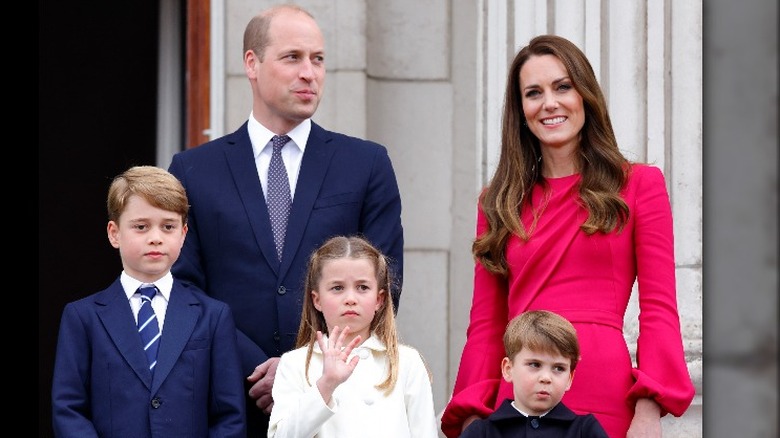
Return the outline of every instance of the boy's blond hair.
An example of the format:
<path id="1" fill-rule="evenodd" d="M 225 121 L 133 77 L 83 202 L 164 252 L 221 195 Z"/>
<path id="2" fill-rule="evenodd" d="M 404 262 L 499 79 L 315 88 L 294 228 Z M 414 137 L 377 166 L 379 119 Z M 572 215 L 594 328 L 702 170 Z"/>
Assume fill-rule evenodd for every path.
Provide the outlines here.
<path id="1" fill-rule="evenodd" d="M 124 211 L 131 196 L 136 195 L 141 197 L 154 207 L 179 214 L 182 219 L 182 224 L 186 224 L 189 210 L 188 200 L 185 189 L 179 180 L 166 170 L 155 166 L 134 166 L 114 178 L 109 188 L 107 202 L 108 220 L 118 223 L 121 215 Z"/>
<path id="2" fill-rule="evenodd" d="M 506 355 L 511 360 L 524 348 L 541 352 L 558 354 L 571 360 L 571 371 L 574 372 L 580 357 L 580 350 L 575 328 L 567 319 L 553 312 L 542 310 L 526 311 L 512 319 L 507 326 L 503 339 Z"/>

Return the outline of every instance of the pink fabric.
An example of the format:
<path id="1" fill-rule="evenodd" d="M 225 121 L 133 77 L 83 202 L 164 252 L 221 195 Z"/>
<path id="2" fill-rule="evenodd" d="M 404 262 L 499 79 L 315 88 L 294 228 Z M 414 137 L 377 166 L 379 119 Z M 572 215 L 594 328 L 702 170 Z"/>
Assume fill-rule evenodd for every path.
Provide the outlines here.
<path id="1" fill-rule="evenodd" d="M 587 217 L 587 211 L 574 200 L 580 175 L 547 180 L 554 192 L 528 243 L 511 236 L 506 250 L 509 267 L 508 283 L 489 273 L 479 264 L 475 265 L 474 291 L 467 337 L 452 397 L 442 417 L 442 429 L 449 438 L 458 437 L 465 418 L 475 414 L 486 417 L 506 398 L 512 398 L 512 386 L 501 378 L 500 363 L 504 355 L 502 336 L 509 319 L 527 310 L 540 309 L 555 311 L 570 320 L 577 330 L 582 356 L 576 370 L 572 387 L 562 401 L 576 413 L 594 413 L 611 438 L 625 437 L 633 414 L 634 399 L 641 397 L 652 397 L 662 408 L 662 414 L 682 415 L 691 403 L 695 392 L 684 358 L 676 295 L 672 218 L 669 199 L 663 175 L 657 167 L 634 165 L 627 185 L 622 194 L 630 209 L 629 221 L 621 233 L 587 235 L 578 229 Z M 635 278 L 639 280 L 640 328 L 637 351 L 638 366 L 634 369 L 622 331 L 623 320 Z M 478 212 L 477 236 L 487 229 L 487 220 L 480 208 Z M 538 185 L 532 195 L 537 206 L 545 197 Z M 523 208 L 523 224 L 531 224 L 531 209 Z"/>

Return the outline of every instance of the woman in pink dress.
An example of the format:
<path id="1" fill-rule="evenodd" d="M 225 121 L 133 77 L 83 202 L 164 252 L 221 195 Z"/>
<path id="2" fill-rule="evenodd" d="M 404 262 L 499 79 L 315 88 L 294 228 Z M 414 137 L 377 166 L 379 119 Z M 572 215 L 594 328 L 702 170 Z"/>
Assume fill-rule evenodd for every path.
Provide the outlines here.
<path id="1" fill-rule="evenodd" d="M 576 327 L 582 356 L 573 385 L 562 401 L 578 414 L 594 413 L 611 438 L 661 436 L 660 418 L 668 413 L 679 417 L 689 407 L 695 392 L 684 357 L 676 294 L 672 214 L 664 177 L 657 167 L 629 162 L 619 151 L 603 95 L 588 59 L 572 42 L 554 35 L 537 36 L 516 55 L 509 72 L 504 107 L 501 155 L 493 178 L 479 198 L 476 237 L 472 250 L 476 261 L 473 298 L 466 341 L 452 397 L 442 416 L 442 431 L 450 438 L 455 438 L 472 419 L 488 416 L 504 399 L 512 397 L 512 387 L 501 379 L 502 335 L 509 319 L 527 310 L 550 310 L 565 316 Z M 638 283 L 640 309 L 636 359 L 633 364 L 623 333 L 624 317 L 635 279 Z"/>

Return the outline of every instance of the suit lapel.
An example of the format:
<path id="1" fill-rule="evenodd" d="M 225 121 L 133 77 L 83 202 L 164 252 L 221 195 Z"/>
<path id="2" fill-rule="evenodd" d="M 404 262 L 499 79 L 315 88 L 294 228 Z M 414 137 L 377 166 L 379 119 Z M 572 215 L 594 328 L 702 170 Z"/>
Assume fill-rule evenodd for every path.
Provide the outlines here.
<path id="1" fill-rule="evenodd" d="M 283 277 L 289 268 L 302 240 L 305 229 L 335 150 L 331 142 L 332 138 L 323 128 L 312 122 L 312 128 L 302 161 L 290 214 L 281 267 L 277 258 L 268 211 L 257 171 L 246 123 L 229 138 L 230 147 L 226 148 L 226 159 L 239 194 L 248 216 L 257 242 L 270 266 L 276 271 L 279 278 Z"/>
<path id="2" fill-rule="evenodd" d="M 160 347 L 158 353 L 158 360 L 154 372 L 152 388 L 153 393 L 157 391 L 168 375 L 184 349 L 191 336 L 202 310 L 199 302 L 192 292 L 182 287 L 178 282 L 174 281 L 173 288 L 167 308 Z"/>
<path id="3" fill-rule="evenodd" d="M 152 375 L 148 368 L 148 364 L 135 323 L 135 319 L 124 291 L 118 278 L 108 289 L 95 298 L 95 304 L 99 306 L 97 314 L 109 335 L 119 351 L 130 366 L 147 387 L 151 388 Z"/>
<path id="4" fill-rule="evenodd" d="M 236 187 L 245 209 L 256 240 L 270 266 L 278 271 L 279 267 L 268 210 L 257 171 L 251 143 L 248 134 L 246 123 L 229 138 L 230 147 L 226 147 L 226 159 Z"/>
<path id="5" fill-rule="evenodd" d="M 293 260 L 292 254 L 297 253 L 316 200 L 326 176 L 329 165 L 335 150 L 329 134 L 318 125 L 312 122 L 312 127 L 303 157 L 289 218 L 283 253 L 281 270 L 279 274 L 280 278 L 285 275 Z"/>

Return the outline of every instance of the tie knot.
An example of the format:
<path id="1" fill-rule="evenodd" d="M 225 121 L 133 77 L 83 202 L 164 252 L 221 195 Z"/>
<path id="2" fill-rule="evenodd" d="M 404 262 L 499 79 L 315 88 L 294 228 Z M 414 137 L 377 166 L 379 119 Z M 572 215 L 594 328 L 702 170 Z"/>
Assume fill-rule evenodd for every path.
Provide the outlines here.
<path id="1" fill-rule="evenodd" d="M 145 298 L 149 300 L 151 300 L 157 292 L 157 288 L 153 285 L 142 285 L 138 290 L 142 297 L 142 299 Z"/>
<path id="2" fill-rule="evenodd" d="M 278 136 L 280 135 L 275 135 L 272 139 L 272 144 L 274 149 L 277 150 L 281 149 L 286 143 L 290 141 L 290 137 L 286 135 Z"/>

